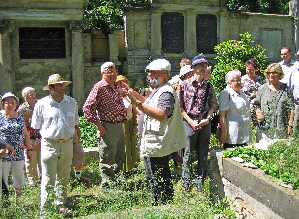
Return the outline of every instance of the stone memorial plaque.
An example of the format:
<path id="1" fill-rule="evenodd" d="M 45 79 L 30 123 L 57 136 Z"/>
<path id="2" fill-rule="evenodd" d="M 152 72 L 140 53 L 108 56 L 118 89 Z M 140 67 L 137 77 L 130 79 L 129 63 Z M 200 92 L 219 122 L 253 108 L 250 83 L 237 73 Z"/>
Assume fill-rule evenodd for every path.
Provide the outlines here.
<path id="1" fill-rule="evenodd" d="M 19 43 L 20 59 L 61 59 L 66 58 L 65 35 L 65 28 L 50 28 L 28 27 L 20 27 L 19 30 Z"/>
<path id="2" fill-rule="evenodd" d="M 162 37 L 162 51 L 165 53 L 180 53 L 184 52 L 184 17 L 182 13 L 176 12 L 163 12 L 162 15 L 161 19 Z"/>
<path id="3" fill-rule="evenodd" d="M 214 48 L 217 44 L 217 18 L 215 15 L 209 14 L 198 14 L 196 20 L 196 31 L 197 51 L 198 53 L 211 54 L 215 53 Z"/>
<path id="4" fill-rule="evenodd" d="M 279 60 L 280 58 L 280 49 L 278 51 L 277 48 L 281 48 L 283 47 L 283 31 L 278 29 L 261 29 L 260 31 L 261 35 L 260 36 L 261 46 L 263 46 L 266 50 L 264 54 L 269 58 Z M 275 42 L 275 46 L 273 46 L 273 42 Z"/>

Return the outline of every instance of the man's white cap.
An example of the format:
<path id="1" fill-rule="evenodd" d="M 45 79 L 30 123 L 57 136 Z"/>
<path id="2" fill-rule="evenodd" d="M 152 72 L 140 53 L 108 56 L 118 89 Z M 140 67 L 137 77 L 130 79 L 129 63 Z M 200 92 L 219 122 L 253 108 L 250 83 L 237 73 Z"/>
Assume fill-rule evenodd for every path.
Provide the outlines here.
<path id="1" fill-rule="evenodd" d="M 115 66 L 113 62 L 104 62 L 106 63 L 102 64 L 101 69 L 101 73 L 109 69 L 109 67 L 114 67 L 115 69 Z"/>
<path id="2" fill-rule="evenodd" d="M 192 69 L 190 65 L 187 65 L 183 66 L 180 70 L 179 78 L 180 77 L 181 77 L 185 75 L 190 72 L 193 72 L 195 70 L 193 69 Z"/>
<path id="3" fill-rule="evenodd" d="M 299 55 L 299 49 L 296 54 L 294 55 Z"/>
<path id="4" fill-rule="evenodd" d="M 145 68 L 148 70 L 155 70 L 166 71 L 170 71 L 171 69 L 171 64 L 165 59 L 157 59 L 153 61 Z"/>

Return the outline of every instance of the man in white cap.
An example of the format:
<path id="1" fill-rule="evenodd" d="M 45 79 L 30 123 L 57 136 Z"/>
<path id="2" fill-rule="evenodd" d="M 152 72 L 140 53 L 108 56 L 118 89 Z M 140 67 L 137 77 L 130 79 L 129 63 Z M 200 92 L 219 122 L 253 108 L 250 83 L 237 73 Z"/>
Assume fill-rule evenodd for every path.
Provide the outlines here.
<path id="1" fill-rule="evenodd" d="M 54 208 L 53 203 L 58 206 L 60 213 L 67 214 L 72 212 L 64 206 L 67 196 L 66 188 L 69 182 L 72 161 L 73 153 L 73 143 L 72 139 L 75 132 L 80 132 L 79 127 L 78 106 L 76 100 L 69 96 L 65 95 L 66 87 L 72 81 L 66 81 L 58 74 L 54 74 L 49 77 L 47 85 L 42 88 L 45 90 L 50 90 L 50 95 L 43 98 L 36 103 L 32 118 L 32 127 L 39 130 L 42 137 L 41 142 L 41 160 L 42 170 L 41 193 L 41 212 L 43 215 L 45 208 Z M 56 194 L 52 193 L 56 190 Z M 60 187 L 61 184 L 63 188 Z"/>
<path id="2" fill-rule="evenodd" d="M 151 189 L 152 204 L 155 205 L 166 204 L 172 201 L 173 197 L 173 186 L 171 180 L 169 164 L 169 155 L 174 152 L 186 147 L 187 143 L 186 135 L 184 131 L 183 121 L 177 96 L 175 91 L 168 82 L 169 73 L 171 69 L 170 63 L 164 59 L 156 59 L 149 64 L 146 68 L 148 72 L 147 79 L 153 90 L 144 103 L 138 100 L 135 96 L 129 95 L 132 101 L 144 115 L 144 120 L 143 129 L 141 137 L 140 156 L 144 157 L 146 176 L 150 183 Z"/>
<path id="3" fill-rule="evenodd" d="M 116 83 L 117 74 L 114 63 L 110 62 L 105 62 L 101 67 L 102 80 L 96 83 L 91 90 L 89 95 L 84 104 L 83 109 L 84 114 L 88 122 L 94 123 L 98 127 L 99 133 L 99 164 L 102 180 L 101 182 L 103 191 L 109 193 L 114 191 L 111 188 L 111 184 L 115 179 L 115 171 L 121 170 L 124 162 L 125 152 L 125 136 L 122 129 L 122 122 L 126 117 L 126 113 L 125 106 Z"/>

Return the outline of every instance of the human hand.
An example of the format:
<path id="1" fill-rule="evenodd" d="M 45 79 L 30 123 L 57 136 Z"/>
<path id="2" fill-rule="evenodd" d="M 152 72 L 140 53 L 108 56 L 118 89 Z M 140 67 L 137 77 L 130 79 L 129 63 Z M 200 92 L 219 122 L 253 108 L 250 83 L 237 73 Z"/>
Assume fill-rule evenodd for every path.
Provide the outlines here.
<path id="1" fill-rule="evenodd" d="M 191 120 L 189 123 L 194 130 L 202 129 L 203 128 L 199 125 L 198 120 Z"/>
<path id="2" fill-rule="evenodd" d="M 199 123 L 198 125 L 201 127 L 206 125 L 209 124 L 209 119 L 202 119 Z"/>
<path id="3" fill-rule="evenodd" d="M 27 149 L 27 158 L 30 162 L 32 158 L 32 151 L 28 151 Z"/>
<path id="4" fill-rule="evenodd" d="M 11 145 L 7 144 L 6 145 L 6 153 L 9 154 L 7 153 L 11 152 L 10 157 L 13 157 L 15 153 L 15 151 L 13 147 Z"/>
<path id="5" fill-rule="evenodd" d="M 0 159 L 5 158 L 7 154 L 7 153 L 4 149 L 0 149 Z M 2 162 L 1 160 L 0 162 Z"/>
<path id="6" fill-rule="evenodd" d="M 99 128 L 98 126 L 98 129 L 100 133 L 100 137 L 103 137 L 106 133 L 107 132 L 104 126 L 102 124 Z"/>

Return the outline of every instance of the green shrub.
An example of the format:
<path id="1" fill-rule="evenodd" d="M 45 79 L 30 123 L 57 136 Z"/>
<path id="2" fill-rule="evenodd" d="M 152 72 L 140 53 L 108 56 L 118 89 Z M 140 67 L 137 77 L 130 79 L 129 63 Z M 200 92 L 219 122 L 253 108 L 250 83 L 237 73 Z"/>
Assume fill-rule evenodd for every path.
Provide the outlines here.
<path id="1" fill-rule="evenodd" d="M 79 117 L 79 124 L 81 132 L 81 137 L 80 139 L 82 143 L 83 147 L 87 148 L 90 147 L 97 147 L 98 145 L 97 130 L 98 130 L 96 125 L 93 123 L 89 123 L 84 116 L 80 116 L 82 117 Z"/>
<path id="2" fill-rule="evenodd" d="M 243 76 L 245 73 L 245 62 L 253 58 L 257 60 L 259 64 L 259 69 L 256 74 L 263 76 L 262 71 L 267 67 L 266 56 L 262 53 L 264 53 L 265 49 L 259 45 L 254 45 L 250 33 L 238 34 L 243 38 L 239 41 L 235 40 L 229 40 L 219 44 L 215 48 L 217 55 L 216 57 L 217 63 L 214 67 L 213 72 L 209 81 L 214 85 L 217 96 L 226 86 L 225 79 L 226 72 L 236 69 L 241 71 Z"/>

